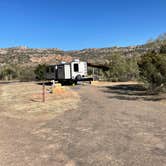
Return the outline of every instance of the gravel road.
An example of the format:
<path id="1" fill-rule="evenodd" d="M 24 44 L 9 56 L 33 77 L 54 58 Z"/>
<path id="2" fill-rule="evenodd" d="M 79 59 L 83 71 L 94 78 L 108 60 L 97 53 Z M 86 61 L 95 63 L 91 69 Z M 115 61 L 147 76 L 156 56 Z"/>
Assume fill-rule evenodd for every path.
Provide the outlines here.
<path id="1" fill-rule="evenodd" d="M 166 166 L 166 102 L 161 98 L 154 96 L 147 96 L 141 88 L 134 85 L 109 87 L 101 87 L 91 86 L 80 86 L 72 87 L 72 89 L 80 95 L 81 101 L 77 110 L 70 110 L 61 115 L 52 119 L 32 121 L 19 118 L 9 117 L 2 113 L 5 111 L 0 107 L 0 166 Z"/>

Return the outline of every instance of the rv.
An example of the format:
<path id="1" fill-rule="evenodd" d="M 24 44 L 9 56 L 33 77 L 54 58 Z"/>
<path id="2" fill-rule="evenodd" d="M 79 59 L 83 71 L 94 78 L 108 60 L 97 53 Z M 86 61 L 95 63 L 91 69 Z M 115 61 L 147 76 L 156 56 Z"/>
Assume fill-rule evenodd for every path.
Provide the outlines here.
<path id="1" fill-rule="evenodd" d="M 59 82 L 63 84 L 68 83 L 73 84 L 73 83 L 77 84 L 78 81 L 91 81 L 94 79 L 92 78 L 87 77 L 87 62 L 76 60 L 75 60 L 69 63 L 62 62 L 61 64 L 55 65 L 51 65 L 46 68 L 45 78 L 48 80 L 54 80 Z"/>

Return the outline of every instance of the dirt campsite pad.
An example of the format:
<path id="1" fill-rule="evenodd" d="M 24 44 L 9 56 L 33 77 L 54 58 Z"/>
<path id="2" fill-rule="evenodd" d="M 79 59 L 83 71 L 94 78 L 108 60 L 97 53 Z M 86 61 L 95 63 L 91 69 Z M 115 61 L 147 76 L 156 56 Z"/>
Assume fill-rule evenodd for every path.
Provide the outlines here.
<path id="1" fill-rule="evenodd" d="M 102 86 L 85 85 L 70 87 L 66 87 L 66 93 L 58 97 L 47 93 L 46 105 L 43 106 L 39 99 L 42 86 L 31 83 L 20 83 L 0 86 L 1 105 L 0 106 L 0 124 L 1 128 L 0 133 L 0 165 L 3 166 L 80 166 L 165 166 L 166 162 L 166 95 L 153 96 L 147 95 L 143 87 L 132 82 L 128 83 L 102 83 Z M 47 112 L 52 112 L 47 118 Z M 20 92 L 24 92 L 22 98 Z M 56 109 L 61 112 L 56 113 Z M 54 105 L 49 105 L 50 102 Z"/>
<path id="2" fill-rule="evenodd" d="M 0 89 L 1 93 L 0 98 L 1 98 L 0 103 L 2 107 L 7 111 L 3 113 L 9 116 L 14 116 L 18 118 L 24 118 L 29 119 L 34 118 L 38 119 L 43 118 L 52 118 L 58 115 L 59 114 L 71 109 L 71 110 L 76 109 L 79 101 L 79 96 L 77 93 L 66 87 L 57 87 L 55 91 L 55 93 L 50 93 L 51 91 L 51 86 L 46 86 L 45 95 L 45 103 L 42 102 L 43 93 L 42 89 L 42 85 L 40 85 L 36 83 L 16 83 L 12 84 L 2 85 Z"/>

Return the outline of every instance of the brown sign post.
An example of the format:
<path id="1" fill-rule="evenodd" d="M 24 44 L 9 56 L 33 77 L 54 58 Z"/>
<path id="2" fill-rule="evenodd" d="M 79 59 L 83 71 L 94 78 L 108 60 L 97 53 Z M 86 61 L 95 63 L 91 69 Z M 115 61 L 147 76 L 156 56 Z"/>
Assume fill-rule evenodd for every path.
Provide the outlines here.
<path id="1" fill-rule="evenodd" d="M 43 91 L 42 95 L 43 93 L 42 97 L 42 101 L 45 102 L 45 84 L 43 80 Z"/>

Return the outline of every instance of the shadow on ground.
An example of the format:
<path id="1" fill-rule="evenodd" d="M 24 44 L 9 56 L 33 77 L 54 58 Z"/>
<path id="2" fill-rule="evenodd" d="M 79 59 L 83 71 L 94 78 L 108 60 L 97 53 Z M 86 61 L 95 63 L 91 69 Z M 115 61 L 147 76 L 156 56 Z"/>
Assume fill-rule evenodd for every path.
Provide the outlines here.
<path id="1" fill-rule="evenodd" d="M 44 85 L 49 86 L 53 85 L 52 84 L 52 82 L 50 81 L 46 82 L 44 82 Z M 37 82 L 37 85 L 43 85 L 43 82 Z"/>
<path id="2" fill-rule="evenodd" d="M 106 93 L 108 93 L 112 95 L 110 96 L 108 97 L 112 99 L 115 98 L 121 100 L 137 100 L 154 101 L 158 101 L 166 99 L 166 97 L 162 95 L 149 94 L 143 86 L 139 84 L 132 84 L 128 85 L 122 85 L 108 86 L 104 87 L 107 89 L 102 90 Z"/>
<path id="3" fill-rule="evenodd" d="M 4 85 L 8 84 L 17 83 L 21 81 L 0 81 L 0 86 L 1 84 Z"/>

